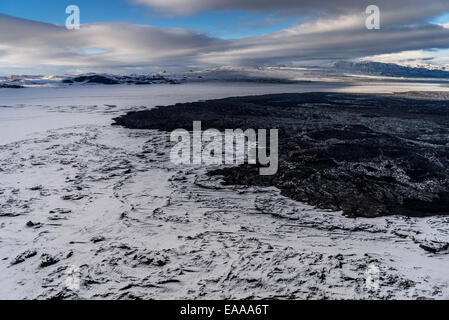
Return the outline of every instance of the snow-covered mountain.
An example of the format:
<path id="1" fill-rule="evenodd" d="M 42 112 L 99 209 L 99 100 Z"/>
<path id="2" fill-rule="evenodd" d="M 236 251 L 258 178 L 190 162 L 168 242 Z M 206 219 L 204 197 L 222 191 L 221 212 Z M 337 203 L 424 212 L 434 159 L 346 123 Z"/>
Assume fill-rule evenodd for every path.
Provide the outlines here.
<path id="1" fill-rule="evenodd" d="M 438 67 L 432 66 L 424 66 L 416 67 L 404 66 L 390 63 L 372 62 L 371 61 L 355 62 L 340 61 L 333 64 L 333 68 L 337 71 L 365 75 L 372 75 L 392 77 L 419 78 L 428 78 L 449 79 L 449 68 L 445 66 Z"/>
<path id="2" fill-rule="evenodd" d="M 62 83 L 67 84 L 103 84 L 107 85 L 122 84 L 133 84 L 137 85 L 154 84 L 166 83 L 173 84 L 178 83 L 175 79 L 158 74 L 154 74 L 148 75 L 149 74 L 137 75 L 120 75 L 100 74 L 96 74 L 92 74 L 78 75 L 76 76 L 68 77 L 62 80 Z"/>
<path id="3" fill-rule="evenodd" d="M 17 75 L 0 77 L 0 88 L 16 88 L 52 86 L 86 85 L 92 85 L 101 84 L 105 85 L 128 84 L 138 85 L 151 84 L 158 84 L 163 83 L 172 84 L 179 83 L 176 79 L 158 74 L 126 75 L 99 74 L 93 73 L 88 74 L 57 76 L 41 76 Z"/>

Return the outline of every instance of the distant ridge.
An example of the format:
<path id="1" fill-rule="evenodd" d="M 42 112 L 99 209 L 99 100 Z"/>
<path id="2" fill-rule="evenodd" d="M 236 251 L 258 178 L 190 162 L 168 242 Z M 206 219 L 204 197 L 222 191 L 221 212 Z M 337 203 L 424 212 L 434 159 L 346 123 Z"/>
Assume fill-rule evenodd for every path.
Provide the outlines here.
<path id="1" fill-rule="evenodd" d="M 290 67 L 222 67 L 192 71 L 194 70 L 175 72 L 163 72 L 148 74 L 140 74 L 118 75 L 103 73 L 90 73 L 75 75 L 52 76 L 34 75 L 18 75 L 0 76 L 0 89 L 36 87 L 52 87 L 86 85 L 117 85 L 121 84 L 134 85 L 169 84 L 175 84 L 197 82 L 243 82 L 283 84 L 300 83 L 311 83 L 317 80 L 330 79 L 346 79 L 352 76 L 356 78 L 363 76 L 394 77 L 408 79 L 449 79 L 449 67 L 441 66 L 421 66 L 417 67 L 403 66 L 396 64 L 366 61 L 360 62 L 339 61 L 326 66 Z"/>
<path id="2" fill-rule="evenodd" d="M 430 78 L 449 79 L 449 70 L 444 70 L 444 67 L 433 69 L 425 67 L 416 67 L 402 66 L 397 64 L 366 61 L 360 62 L 339 61 L 339 62 L 334 63 L 333 67 L 338 71 L 345 71 L 359 74 L 384 76 L 395 77 L 422 78 Z"/>

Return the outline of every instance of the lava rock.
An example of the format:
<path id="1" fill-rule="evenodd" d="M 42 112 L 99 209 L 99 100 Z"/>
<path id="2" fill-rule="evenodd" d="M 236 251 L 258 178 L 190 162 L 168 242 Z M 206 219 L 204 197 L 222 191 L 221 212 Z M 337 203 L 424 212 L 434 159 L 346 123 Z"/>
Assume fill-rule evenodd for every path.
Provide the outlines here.
<path id="1" fill-rule="evenodd" d="M 11 265 L 16 265 L 21 263 L 28 259 L 37 255 L 37 252 L 34 250 L 26 250 L 26 251 L 22 253 L 17 256 L 12 260 Z"/>
<path id="2" fill-rule="evenodd" d="M 156 129 L 170 131 L 180 128 L 191 130 L 193 121 L 201 121 L 203 130 L 213 128 L 221 130 L 230 129 L 279 129 L 279 170 L 275 176 L 260 176 L 258 168 L 252 165 L 244 165 L 211 171 L 211 175 L 223 176 L 225 184 L 235 185 L 273 186 L 280 189 L 284 196 L 325 209 L 340 211 L 351 217 L 374 217 L 390 215 L 420 216 L 449 215 L 449 102 L 420 99 L 410 99 L 394 96 L 328 93 L 306 93 L 302 94 L 283 94 L 230 98 L 182 104 L 129 113 L 115 119 L 115 124 L 134 129 Z"/>
<path id="3" fill-rule="evenodd" d="M 20 89 L 25 87 L 24 86 L 15 84 L 8 84 L 2 83 L 4 84 L 0 84 L 0 88 L 16 89 Z"/>
<path id="4" fill-rule="evenodd" d="M 50 254 L 45 253 L 41 255 L 40 269 L 41 268 L 45 268 L 53 265 L 59 262 L 59 258 L 55 256 L 50 255 Z"/>

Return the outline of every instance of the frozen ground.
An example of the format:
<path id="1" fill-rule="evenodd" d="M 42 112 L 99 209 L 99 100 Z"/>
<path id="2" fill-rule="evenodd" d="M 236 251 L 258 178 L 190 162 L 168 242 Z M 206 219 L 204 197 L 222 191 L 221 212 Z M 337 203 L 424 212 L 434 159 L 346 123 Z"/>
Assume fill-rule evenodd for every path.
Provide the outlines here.
<path id="1" fill-rule="evenodd" d="M 413 95 L 423 95 L 422 91 L 436 91 L 433 95 L 447 100 L 447 86 L 430 83 L 341 83 L 328 82 L 308 84 L 205 83 L 174 85 L 54 88 L 0 89 L 0 289 L 0 298 L 89 298 L 112 299 L 143 298 L 164 299 L 187 298 L 209 299 L 226 298 L 309 298 L 313 299 L 384 298 L 449 298 L 448 250 L 449 236 L 448 217 L 417 218 L 391 217 L 371 219 L 347 219 L 338 212 L 324 212 L 280 196 L 277 189 L 222 187 L 219 180 L 207 176 L 205 168 L 175 167 L 167 159 L 168 144 L 166 134 L 155 131 L 134 131 L 110 126 L 111 118 L 128 110 L 174 103 L 253 94 L 314 91 L 369 92 L 416 91 Z"/>

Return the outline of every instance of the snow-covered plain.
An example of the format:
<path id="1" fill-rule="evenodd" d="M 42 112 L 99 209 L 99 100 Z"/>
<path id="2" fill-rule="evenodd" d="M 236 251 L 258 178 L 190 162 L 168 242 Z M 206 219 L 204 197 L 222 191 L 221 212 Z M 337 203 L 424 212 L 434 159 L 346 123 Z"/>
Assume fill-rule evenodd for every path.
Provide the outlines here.
<path id="1" fill-rule="evenodd" d="M 449 88 L 445 82 L 327 79 L 308 83 L 212 82 L 189 82 L 175 85 L 161 84 L 142 86 L 116 85 L 63 86 L 0 90 L 0 299 L 26 298 L 171 299 L 181 298 L 210 299 L 231 298 L 330 299 L 369 298 L 449 298 L 449 252 L 430 253 L 422 248 L 442 248 L 449 242 L 449 217 L 414 218 L 392 217 L 369 219 L 347 219 L 337 212 L 326 212 L 282 197 L 275 188 L 223 187 L 218 179 L 205 174 L 208 168 L 175 166 L 168 161 L 167 133 L 148 130 L 137 131 L 111 126 L 112 118 L 127 111 L 182 102 L 237 96 L 276 93 L 322 91 L 382 93 L 415 91 L 414 95 L 448 99 Z"/>

